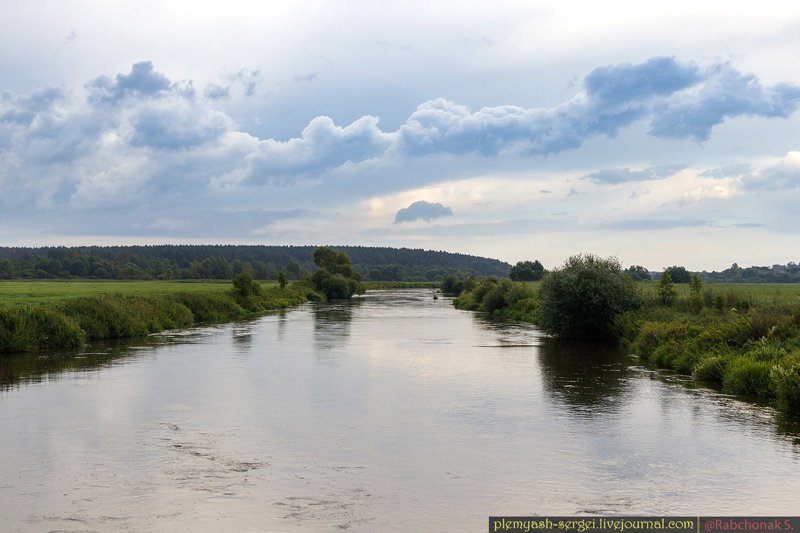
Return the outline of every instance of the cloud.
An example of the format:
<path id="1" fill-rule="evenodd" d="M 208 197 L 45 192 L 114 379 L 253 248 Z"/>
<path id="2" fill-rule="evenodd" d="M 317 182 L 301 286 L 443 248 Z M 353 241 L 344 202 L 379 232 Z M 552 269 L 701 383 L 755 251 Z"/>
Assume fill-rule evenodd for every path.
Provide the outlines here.
<path id="1" fill-rule="evenodd" d="M 310 73 L 308 74 L 294 77 L 294 81 L 297 83 L 313 83 L 318 81 L 318 75 L 314 73 Z"/>
<path id="2" fill-rule="evenodd" d="M 8 90 L 0 94 L 0 123 L 9 123 L 20 126 L 29 126 L 37 115 L 52 110 L 56 103 L 64 98 L 66 93 L 63 88 L 55 87 L 49 87 L 35 91 L 29 95 L 18 96 Z"/>
<path id="3" fill-rule="evenodd" d="M 671 138 L 692 138 L 698 140 L 705 140 L 709 138 L 712 127 L 721 123 L 727 118 L 742 116 L 780 117 L 785 118 L 795 111 L 800 101 L 800 87 L 787 84 L 779 84 L 772 87 L 763 87 L 755 76 L 739 72 L 728 64 L 717 64 L 704 69 L 702 81 L 686 90 L 675 93 L 654 106 L 650 127 L 650 133 L 657 136 Z"/>
<path id="4" fill-rule="evenodd" d="M 114 80 L 106 76 L 99 77 L 87 85 L 91 92 L 91 100 L 116 102 L 127 97 L 136 97 L 143 98 L 160 96 L 168 92 L 172 85 L 169 79 L 162 74 L 155 71 L 153 65 L 149 60 L 133 64 L 130 74 L 117 74 Z"/>
<path id="5" fill-rule="evenodd" d="M 408 206 L 397 211 L 394 222 L 396 224 L 413 221 L 421 219 L 429 223 L 434 219 L 449 216 L 453 216 L 453 212 L 451 208 L 438 203 L 432 203 L 425 201 L 416 201 Z"/>
<path id="6" fill-rule="evenodd" d="M 229 81 L 242 87 L 245 96 L 250 97 L 255 95 L 261 83 L 261 73 L 259 69 L 247 70 L 248 69 L 243 69 L 227 77 Z"/>
<path id="7" fill-rule="evenodd" d="M 241 209 L 283 209 L 313 202 L 315 207 L 413 187 L 485 165 L 502 171 L 524 165 L 525 158 L 550 155 L 578 148 L 597 136 L 611 137 L 635 121 L 648 128 L 652 135 L 671 138 L 704 138 L 715 124 L 740 113 L 782 118 L 795 110 L 800 89 L 784 84 L 766 87 L 753 76 L 738 72 L 727 64 L 697 65 L 670 58 L 655 58 L 643 63 L 606 66 L 591 71 L 572 97 L 552 107 L 535 108 L 507 105 L 474 109 L 443 98 L 425 101 L 394 127 L 383 129 L 377 117 L 366 115 L 341 125 L 325 115 L 312 118 L 300 133 L 287 139 L 261 137 L 238 126 L 232 114 L 246 97 L 255 95 L 262 82 L 260 70 L 246 69 L 221 77 L 221 83 L 205 85 L 204 98 L 197 98 L 192 80 L 173 81 L 147 61 L 134 63 L 128 72 L 96 78 L 75 91 L 52 86 L 23 95 L 7 92 L 0 94 L 0 204 L 17 212 L 63 209 L 131 208 L 146 202 L 165 210 L 191 204 L 219 207 L 217 201 Z M 773 168 L 741 177 L 743 188 L 768 190 L 797 186 L 795 155 Z M 677 165 L 602 170 L 584 176 L 595 183 L 608 184 L 661 179 L 681 170 Z M 397 219 L 429 220 L 444 214 L 433 212 L 416 216 L 413 209 Z M 744 91 L 734 102 L 730 92 Z M 568 195 L 573 200 L 579 191 L 573 188 Z"/>
<path id="8" fill-rule="evenodd" d="M 800 187 L 800 151 L 790 151 L 783 159 L 776 164 L 768 167 L 757 173 L 746 176 L 743 180 L 743 184 L 746 189 L 754 191 L 777 191 L 793 189 Z"/>
<path id="9" fill-rule="evenodd" d="M 700 175 L 704 177 L 719 178 L 725 178 L 749 174 L 752 170 L 752 165 L 745 163 L 741 163 L 739 164 L 731 165 L 719 168 L 710 169 L 703 171 Z"/>
<path id="10" fill-rule="evenodd" d="M 617 169 L 604 169 L 584 176 L 584 178 L 599 184 L 616 184 L 637 181 L 644 181 L 662 179 L 669 177 L 684 169 L 685 165 L 667 165 L 669 166 L 651 167 L 640 170 L 631 170 L 627 168 Z"/>
<path id="11" fill-rule="evenodd" d="M 610 107 L 618 105 L 626 106 L 633 102 L 642 102 L 657 96 L 667 96 L 701 82 L 703 78 L 698 67 L 691 64 L 681 64 L 671 57 L 656 57 L 638 65 L 625 64 L 596 68 L 584 80 L 586 92 L 592 102 L 597 106 Z"/>
<path id="12" fill-rule="evenodd" d="M 137 110 L 131 121 L 133 130 L 129 138 L 130 145 L 137 147 L 148 147 L 156 149 L 173 150 L 193 148 L 218 139 L 223 134 L 233 128 L 232 122 L 227 115 L 205 109 L 185 101 L 168 101 L 151 103 Z"/>
<path id="13" fill-rule="evenodd" d="M 401 145 L 405 152 L 415 155 L 443 152 L 457 154 L 475 152 L 488 156 L 496 156 L 505 152 L 517 152 L 528 155 L 548 155 L 579 147 L 587 140 L 598 135 L 615 136 L 621 128 L 640 120 L 649 121 L 651 134 L 658 137 L 708 139 L 712 127 L 723 122 L 726 118 L 747 115 L 770 117 L 788 117 L 800 104 L 800 87 L 783 84 L 764 88 L 754 76 L 740 73 L 727 64 L 718 64 L 703 68 L 667 57 L 652 59 L 638 65 L 626 64 L 595 69 L 583 81 L 584 90 L 570 100 L 552 108 L 531 109 L 514 106 L 486 107 L 474 112 L 467 107 L 442 99 L 431 100 L 420 105 L 399 130 Z"/>
<path id="14" fill-rule="evenodd" d="M 222 86 L 212 83 L 207 85 L 204 91 L 204 97 L 214 100 L 221 99 L 225 99 L 229 98 L 231 86 Z"/>
<path id="15" fill-rule="evenodd" d="M 285 178 L 288 182 L 297 177 L 321 172 L 344 165 L 349 162 L 359 162 L 385 153 L 392 144 L 393 135 L 382 131 L 378 126 L 378 118 L 369 116 L 362 117 L 345 127 L 337 126 L 330 117 L 321 116 L 312 120 L 299 137 L 284 142 L 271 139 L 260 142 L 256 151 L 249 159 L 250 166 L 246 174 L 245 182 L 253 184 L 276 183 L 286 183 L 279 178 Z"/>

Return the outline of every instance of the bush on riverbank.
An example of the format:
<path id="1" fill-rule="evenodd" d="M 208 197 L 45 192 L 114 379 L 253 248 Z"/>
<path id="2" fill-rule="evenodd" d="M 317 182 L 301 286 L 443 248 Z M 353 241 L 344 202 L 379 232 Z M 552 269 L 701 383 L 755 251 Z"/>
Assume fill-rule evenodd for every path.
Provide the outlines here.
<path id="1" fill-rule="evenodd" d="M 620 336 L 620 322 L 624 313 L 637 308 L 639 304 L 639 295 L 634 282 L 629 276 L 623 274 L 620 263 L 614 258 L 602 258 L 590 254 L 571 256 L 560 269 L 556 269 L 544 277 L 539 290 L 540 304 L 537 323 L 545 332 L 558 337 L 570 339 L 614 339 Z"/>
<path id="2" fill-rule="evenodd" d="M 244 296 L 234 290 L 223 292 L 166 294 L 149 296 L 106 295 L 73 298 L 59 302 L 0 308 L 0 352 L 28 351 L 45 348 L 75 348 L 87 341 L 112 338 L 139 337 L 152 333 L 190 326 L 194 324 L 238 319 L 254 313 L 287 308 L 318 297 L 308 285 L 297 283 L 283 288 L 275 287 L 250 291 Z"/>
<path id="3" fill-rule="evenodd" d="M 538 296 L 536 291 L 524 282 L 514 282 L 507 280 L 500 281 L 489 278 L 478 282 L 472 290 L 463 292 L 454 301 L 455 306 L 460 309 L 485 312 L 497 318 L 528 321 L 533 322 L 538 304 Z"/>

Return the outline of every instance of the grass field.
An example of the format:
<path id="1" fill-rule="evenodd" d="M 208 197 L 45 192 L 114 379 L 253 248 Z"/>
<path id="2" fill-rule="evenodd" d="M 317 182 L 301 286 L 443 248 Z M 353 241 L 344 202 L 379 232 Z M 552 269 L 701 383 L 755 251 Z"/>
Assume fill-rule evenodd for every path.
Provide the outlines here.
<path id="1" fill-rule="evenodd" d="M 760 283 L 715 283 L 703 282 L 703 290 L 711 290 L 724 293 L 733 293 L 758 302 L 790 303 L 795 302 L 800 304 L 800 284 Z M 642 291 L 643 296 L 655 296 L 658 282 L 639 282 L 639 286 Z M 685 297 L 689 295 L 689 284 L 674 284 L 678 297 Z"/>
<path id="2" fill-rule="evenodd" d="M 726 294 L 731 293 L 758 304 L 764 304 L 769 303 L 781 305 L 788 304 L 800 304 L 800 284 L 781 283 L 715 283 L 703 282 L 703 291 L 711 291 Z M 655 298 L 657 294 L 657 281 L 650 282 L 638 282 L 637 284 L 644 299 Z M 689 284 L 673 284 L 679 298 L 689 297 Z M 528 286 L 538 291 L 541 281 L 527 282 Z"/>
<path id="3" fill-rule="evenodd" d="M 230 290 L 232 286 L 230 281 L 222 280 L 198 281 L 194 280 L 178 281 L 76 280 L 15 281 L 0 281 L 0 306 L 20 304 L 33 304 L 58 302 L 69 298 L 106 295 L 148 296 L 162 294 L 187 293 L 205 293 Z M 278 285 L 274 282 L 263 282 L 264 289 Z"/>
<path id="4" fill-rule="evenodd" d="M 38 280 L 32 281 L 16 280 L 8 281 L 2 280 L 0 284 L 0 307 L 9 305 L 24 304 L 55 303 L 69 298 L 106 295 L 148 296 L 161 294 L 190 293 L 194 294 L 230 290 L 232 286 L 229 280 L 142 281 L 138 280 Z M 431 288 L 438 287 L 438 282 L 393 282 L 369 281 L 364 283 L 367 290 L 373 290 L 403 288 Z M 277 286 L 277 282 L 276 281 L 260 282 L 265 289 Z"/>

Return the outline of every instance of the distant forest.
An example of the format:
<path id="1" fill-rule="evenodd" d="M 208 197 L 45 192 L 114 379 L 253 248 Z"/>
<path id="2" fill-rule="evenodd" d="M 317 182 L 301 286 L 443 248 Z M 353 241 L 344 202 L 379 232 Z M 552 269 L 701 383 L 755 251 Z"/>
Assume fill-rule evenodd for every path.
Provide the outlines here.
<path id="1" fill-rule="evenodd" d="M 720 272 L 708 272 L 704 271 L 699 273 L 700 279 L 705 281 L 731 283 L 800 283 L 800 265 L 794 262 L 790 262 L 785 265 L 759 266 L 754 266 L 743 268 L 735 263 L 729 268 Z"/>
<path id="2" fill-rule="evenodd" d="M 291 279 L 297 279 L 316 270 L 313 260 L 314 246 L 177 245 L 156 245 L 158 246 L 64 247 L 20 248 L 0 247 L 0 279 L 51 279 L 62 278 L 116 279 L 229 279 L 239 273 L 248 271 L 257 279 L 276 279 L 282 270 Z M 465 279 L 468 275 L 502 277 L 508 276 L 511 265 L 499 260 L 449 252 L 402 248 L 347 246 L 334 247 L 348 254 L 356 270 L 368 280 L 379 281 L 439 281 L 448 275 Z"/>

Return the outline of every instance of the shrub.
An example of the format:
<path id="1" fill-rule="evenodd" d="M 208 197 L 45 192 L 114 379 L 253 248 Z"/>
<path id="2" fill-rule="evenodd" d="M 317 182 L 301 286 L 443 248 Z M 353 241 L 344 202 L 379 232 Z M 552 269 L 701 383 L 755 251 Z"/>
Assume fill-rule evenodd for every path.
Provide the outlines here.
<path id="1" fill-rule="evenodd" d="M 241 272 L 234 277 L 232 281 L 234 294 L 239 299 L 245 300 L 251 297 L 260 295 L 261 291 L 261 287 L 259 283 L 253 279 L 252 275 L 248 272 Z"/>
<path id="2" fill-rule="evenodd" d="M 662 304 L 667 305 L 671 305 L 677 294 L 677 292 L 674 287 L 672 279 L 669 272 L 664 271 L 661 275 L 657 288 L 657 293 Z"/>
<path id="3" fill-rule="evenodd" d="M 800 413 L 800 350 L 796 350 L 791 356 L 781 363 L 772 367 L 770 374 L 771 381 L 777 397 L 778 407 L 791 413 Z"/>
<path id="4" fill-rule="evenodd" d="M 354 271 L 349 256 L 345 253 L 325 247 L 318 247 L 314 253 L 314 261 L 318 268 L 311 278 L 314 288 L 325 294 L 328 299 L 348 299 L 355 294 L 363 294 L 364 288 L 360 274 Z"/>
<path id="5" fill-rule="evenodd" d="M 622 274 L 619 262 L 614 258 L 603 259 L 592 254 L 571 256 L 561 269 L 557 269 L 545 276 L 541 283 L 539 297 L 538 324 L 545 332 L 558 337 L 574 339 L 610 339 L 617 338 L 621 332 L 618 327 L 619 319 L 623 313 L 639 306 L 639 295 L 632 279 Z"/>
<path id="6" fill-rule="evenodd" d="M 729 360 L 726 356 L 716 355 L 701 360 L 695 367 L 693 374 L 694 378 L 700 381 L 712 382 L 717 383 L 722 383 Z"/>
<path id="7" fill-rule="evenodd" d="M 72 320 L 59 311 L 41 306 L 34 307 L 26 306 L 22 307 L 0 309 L 0 352 L 6 352 L 32 350 L 40 348 L 68 348 L 79 347 L 85 340 L 85 335 L 78 325 Z"/>
<path id="8" fill-rule="evenodd" d="M 770 362 L 758 361 L 745 356 L 732 359 L 724 373 L 723 382 L 723 390 L 728 393 L 740 395 L 755 396 L 766 398 L 774 396 L 773 390 L 771 386 L 771 370 L 774 365 Z"/>

